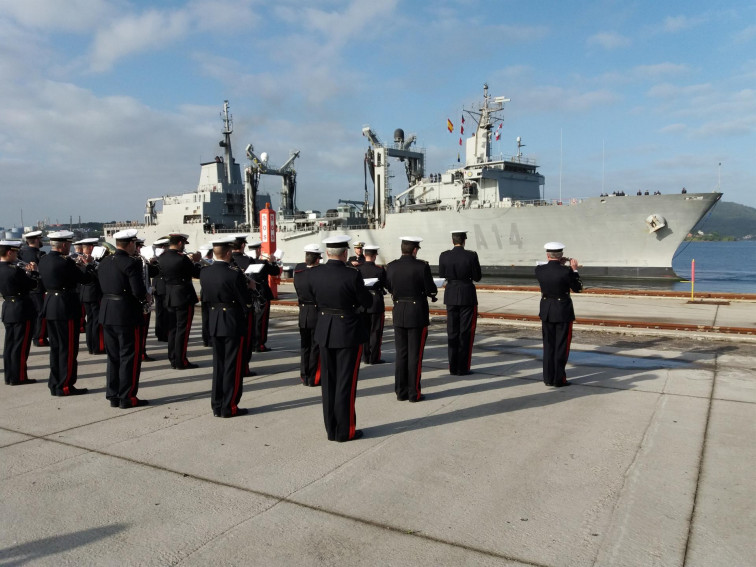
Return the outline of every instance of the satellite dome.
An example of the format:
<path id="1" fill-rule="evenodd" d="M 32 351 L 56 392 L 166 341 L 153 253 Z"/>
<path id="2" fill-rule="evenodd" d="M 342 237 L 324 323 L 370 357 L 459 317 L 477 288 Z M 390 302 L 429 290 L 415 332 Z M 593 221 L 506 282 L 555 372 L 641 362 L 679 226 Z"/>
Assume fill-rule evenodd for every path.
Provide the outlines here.
<path id="1" fill-rule="evenodd" d="M 261 160 L 263 163 L 267 163 L 268 161 L 268 156 L 267 152 L 262 152 L 260 156 Z"/>
<path id="2" fill-rule="evenodd" d="M 397 143 L 403 143 L 405 134 L 404 133 L 403 129 L 399 128 L 394 130 L 394 141 Z"/>

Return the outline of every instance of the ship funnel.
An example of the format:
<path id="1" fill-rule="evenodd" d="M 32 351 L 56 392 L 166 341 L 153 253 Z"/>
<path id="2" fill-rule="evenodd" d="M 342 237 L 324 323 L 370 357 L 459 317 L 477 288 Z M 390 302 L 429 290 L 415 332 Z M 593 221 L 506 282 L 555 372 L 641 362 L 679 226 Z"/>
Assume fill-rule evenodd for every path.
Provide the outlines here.
<path id="1" fill-rule="evenodd" d="M 395 129 L 394 134 L 394 140 L 396 144 L 402 145 L 404 142 L 404 137 L 405 135 L 403 129 L 398 128 L 400 129 Z"/>

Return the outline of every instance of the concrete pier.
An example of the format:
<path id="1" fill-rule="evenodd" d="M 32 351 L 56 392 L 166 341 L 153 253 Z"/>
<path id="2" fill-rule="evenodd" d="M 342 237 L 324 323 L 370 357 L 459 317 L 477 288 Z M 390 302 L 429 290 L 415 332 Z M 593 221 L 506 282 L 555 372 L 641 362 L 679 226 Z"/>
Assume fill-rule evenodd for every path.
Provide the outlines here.
<path id="1" fill-rule="evenodd" d="M 520 566 L 657 565 L 726 566 L 754 564 L 756 513 L 756 375 L 751 334 L 719 332 L 716 327 L 755 328 L 756 302 L 746 300 L 728 305 L 688 304 L 682 299 L 582 295 L 575 298 L 578 318 L 646 322 L 645 328 L 577 324 L 568 369 L 570 388 L 550 389 L 542 384 L 540 326 L 534 319 L 480 319 L 470 377 L 447 374 L 445 324 L 440 300 L 429 331 L 423 366 L 423 403 L 397 402 L 393 390 L 394 335 L 388 319 L 382 353 L 388 364 L 361 367 L 356 403 L 357 425 L 366 434 L 362 440 L 341 444 L 326 441 L 319 390 L 300 385 L 296 318 L 282 287 L 282 303 L 273 307 L 268 353 L 254 355 L 252 367 L 259 375 L 246 379 L 241 404 L 251 414 L 231 419 L 213 418 L 210 406 L 211 349 L 202 347 L 197 319 L 191 334 L 189 359 L 201 367 L 184 372 L 169 368 L 165 345 L 149 338 L 147 352 L 158 360 L 144 364 L 139 396 L 150 400 L 150 406 L 127 410 L 110 408 L 104 397 L 105 357 L 80 354 L 78 386 L 89 387 L 90 394 L 69 398 L 51 397 L 47 388 L 48 350 L 32 347 L 30 373 L 39 383 L 0 389 L 0 565 L 503 565 Z M 537 314 L 537 292 L 481 292 L 481 312 L 525 317 Z M 704 331 L 653 328 L 656 322 L 704 325 Z"/>

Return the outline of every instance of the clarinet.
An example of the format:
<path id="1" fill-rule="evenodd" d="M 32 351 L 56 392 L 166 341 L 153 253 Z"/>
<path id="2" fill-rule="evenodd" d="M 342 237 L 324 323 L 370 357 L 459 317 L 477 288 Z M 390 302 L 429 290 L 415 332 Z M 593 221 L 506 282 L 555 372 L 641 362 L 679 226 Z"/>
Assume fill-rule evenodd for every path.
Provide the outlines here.
<path id="1" fill-rule="evenodd" d="M 143 312 L 146 314 L 150 313 L 152 306 L 154 300 L 152 294 L 152 288 L 150 279 L 149 274 L 149 261 L 140 254 L 139 256 L 142 263 L 142 267 L 143 279 L 147 293 L 146 299 L 143 304 Z"/>

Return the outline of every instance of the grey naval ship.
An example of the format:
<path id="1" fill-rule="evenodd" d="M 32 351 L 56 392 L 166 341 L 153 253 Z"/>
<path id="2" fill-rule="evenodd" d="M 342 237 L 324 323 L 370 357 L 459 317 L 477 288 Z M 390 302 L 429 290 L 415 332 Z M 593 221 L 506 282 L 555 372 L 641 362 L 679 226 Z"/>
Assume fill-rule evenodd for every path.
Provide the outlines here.
<path id="1" fill-rule="evenodd" d="M 483 102 L 463 112 L 473 120 L 472 134 L 466 138 L 464 163 L 439 174 L 425 171 L 425 151 L 415 147 L 416 138 L 396 129 L 393 143 L 384 144 L 368 125 L 361 131 L 370 144 L 365 157 L 365 189 L 363 201 L 341 200 L 335 208 L 325 211 L 300 211 L 296 205 L 296 150 L 281 167 L 271 165 L 265 152 L 257 155 L 251 143 L 246 148 L 248 163 L 243 174 L 231 151 L 233 124 L 227 100 L 221 114 L 223 122 L 222 156 L 201 165 L 198 189 L 189 193 L 147 199 L 144 222 L 113 223 L 105 226 L 105 238 L 112 241 L 112 234 L 125 226 L 139 228 L 148 243 L 171 232 L 187 233 L 192 244 L 198 246 L 220 232 L 257 232 L 259 210 L 271 197 L 257 194 L 261 175 L 274 175 L 282 178 L 281 200 L 276 215 L 276 247 L 283 252 L 285 264 L 301 261 L 304 246 L 335 234 L 349 234 L 353 240 L 380 245 L 379 264 L 398 258 L 401 235 L 416 235 L 424 238 L 420 255 L 435 268 L 440 253 L 451 247 L 450 230 L 468 230 L 467 248 L 477 251 L 485 275 L 532 276 L 535 264 L 544 259 L 543 243 L 556 240 L 566 243 L 566 253 L 579 259 L 583 277 L 630 279 L 677 279 L 672 269 L 672 257 L 687 234 L 722 197 L 720 192 L 595 197 L 547 201 L 542 197 L 545 181 L 535 161 L 523 156 L 520 137 L 516 156 L 492 156 L 492 139 L 499 136 L 506 97 L 491 97 L 485 84 Z M 403 165 L 408 185 L 395 193 L 390 186 L 394 164 Z"/>

